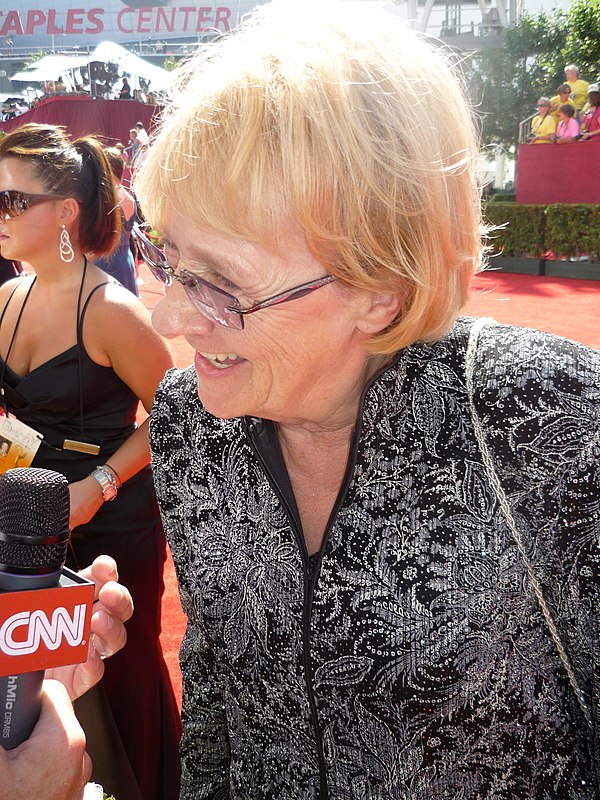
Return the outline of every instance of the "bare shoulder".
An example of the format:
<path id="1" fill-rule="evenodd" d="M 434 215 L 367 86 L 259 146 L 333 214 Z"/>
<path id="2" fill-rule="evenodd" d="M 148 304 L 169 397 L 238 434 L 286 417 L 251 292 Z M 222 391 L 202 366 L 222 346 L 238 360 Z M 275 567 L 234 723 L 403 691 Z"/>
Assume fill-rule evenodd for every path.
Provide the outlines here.
<path id="1" fill-rule="evenodd" d="M 0 309 L 4 307 L 10 296 L 16 287 L 28 279 L 24 276 L 12 278 L 1 285 L 0 286 Z"/>
<path id="2" fill-rule="evenodd" d="M 144 364 L 154 359 L 163 367 L 169 366 L 172 361 L 169 349 L 165 341 L 152 327 L 150 314 L 141 301 L 127 289 L 116 283 L 107 283 L 96 290 L 92 296 L 85 316 L 84 329 L 84 338 L 88 352 L 93 359 L 99 363 L 111 363 L 113 366 L 126 355 L 128 361 L 133 358 Z"/>

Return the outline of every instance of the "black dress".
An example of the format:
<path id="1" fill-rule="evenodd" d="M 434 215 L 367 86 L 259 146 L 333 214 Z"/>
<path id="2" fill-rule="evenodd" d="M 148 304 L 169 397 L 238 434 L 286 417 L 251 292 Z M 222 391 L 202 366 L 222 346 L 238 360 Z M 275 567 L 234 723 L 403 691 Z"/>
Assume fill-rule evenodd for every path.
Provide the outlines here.
<path id="1" fill-rule="evenodd" d="M 88 738 L 88 749 L 95 764 L 93 779 L 120 800 L 174 800 L 178 797 L 180 717 L 159 641 L 163 572 L 167 549 L 148 466 L 124 484 L 114 502 L 105 503 L 89 523 L 73 529 L 68 567 L 79 568 L 90 564 L 97 555 L 107 553 L 116 559 L 120 581 L 132 592 L 135 608 L 134 618 L 127 624 L 128 642 L 123 650 L 106 661 L 106 671 L 98 693 L 84 699 L 80 717 Z M 0 360 L 9 412 L 44 435 L 45 442 L 40 445 L 32 465 L 61 472 L 71 483 L 87 477 L 97 464 L 104 464 L 134 430 L 138 398 L 110 367 L 99 366 L 87 355 L 82 338 L 84 318 L 93 289 L 78 316 L 77 343 L 22 377 L 15 373 Z M 99 456 L 52 448 L 61 446 L 65 438 L 101 445 Z M 0 317 L 0 328 L 10 301 L 23 303 L 23 293 L 14 291 Z M 110 709 L 107 718 L 100 719 L 98 708 Z"/>

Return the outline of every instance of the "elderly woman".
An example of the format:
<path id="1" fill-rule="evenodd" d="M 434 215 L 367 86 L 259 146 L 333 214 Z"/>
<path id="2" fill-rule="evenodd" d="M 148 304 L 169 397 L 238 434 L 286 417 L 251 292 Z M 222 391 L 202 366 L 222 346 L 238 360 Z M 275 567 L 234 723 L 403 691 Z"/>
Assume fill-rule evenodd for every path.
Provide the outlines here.
<path id="1" fill-rule="evenodd" d="M 164 234 L 164 253 L 137 232 L 146 260 L 169 289 L 155 311 L 154 324 L 166 336 L 183 335 L 196 351 L 193 368 L 169 372 L 157 393 L 150 427 L 155 483 L 189 621 L 181 655 L 184 686 L 183 800 L 203 798 L 367 799 L 594 798 L 598 789 L 598 596 L 600 355 L 571 342 L 486 321 L 456 319 L 481 258 L 480 207 L 475 175 L 478 152 L 469 111 L 442 55 L 369 3 L 319 6 L 318 19 L 284 2 L 262 7 L 242 29 L 196 58 L 136 181 L 146 218 Z"/>
<path id="2" fill-rule="evenodd" d="M 555 139 L 557 124 L 556 120 L 550 113 L 551 101 L 546 97 L 540 97 L 537 102 L 536 106 L 537 110 L 537 115 L 533 117 L 531 125 L 530 143 L 537 144 L 543 144 L 552 143 Z"/>
<path id="3" fill-rule="evenodd" d="M 570 87 L 571 91 L 570 97 L 578 115 L 585 104 L 587 100 L 588 82 L 582 79 L 580 75 L 580 70 L 576 64 L 568 64 L 564 69 L 566 81 Z"/>

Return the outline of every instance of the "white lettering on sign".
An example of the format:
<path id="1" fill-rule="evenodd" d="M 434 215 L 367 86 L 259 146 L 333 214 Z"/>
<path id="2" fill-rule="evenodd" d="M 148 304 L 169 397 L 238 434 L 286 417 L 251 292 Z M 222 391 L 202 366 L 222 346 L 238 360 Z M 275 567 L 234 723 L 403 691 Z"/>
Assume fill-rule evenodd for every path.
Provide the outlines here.
<path id="1" fill-rule="evenodd" d="M 75 605 L 72 618 L 64 607 L 54 608 L 51 621 L 42 610 L 19 612 L 6 619 L 0 628 L 0 650 L 9 656 L 27 655 L 37 651 L 42 641 L 48 650 L 56 650 L 61 644 L 64 639 L 68 645 L 74 647 L 82 643 L 84 628 L 86 604 Z M 26 627 L 25 637 L 15 640 L 14 635 L 17 630 Z"/>

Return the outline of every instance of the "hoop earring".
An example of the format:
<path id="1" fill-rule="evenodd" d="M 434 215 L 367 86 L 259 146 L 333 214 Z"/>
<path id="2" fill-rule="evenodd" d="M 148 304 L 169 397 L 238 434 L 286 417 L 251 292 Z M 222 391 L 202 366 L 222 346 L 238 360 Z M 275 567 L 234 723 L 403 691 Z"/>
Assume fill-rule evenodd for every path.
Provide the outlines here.
<path id="1" fill-rule="evenodd" d="M 60 257 L 63 262 L 68 263 L 72 262 L 74 258 L 74 252 L 68 230 L 66 228 L 64 224 L 61 231 L 59 249 Z"/>

